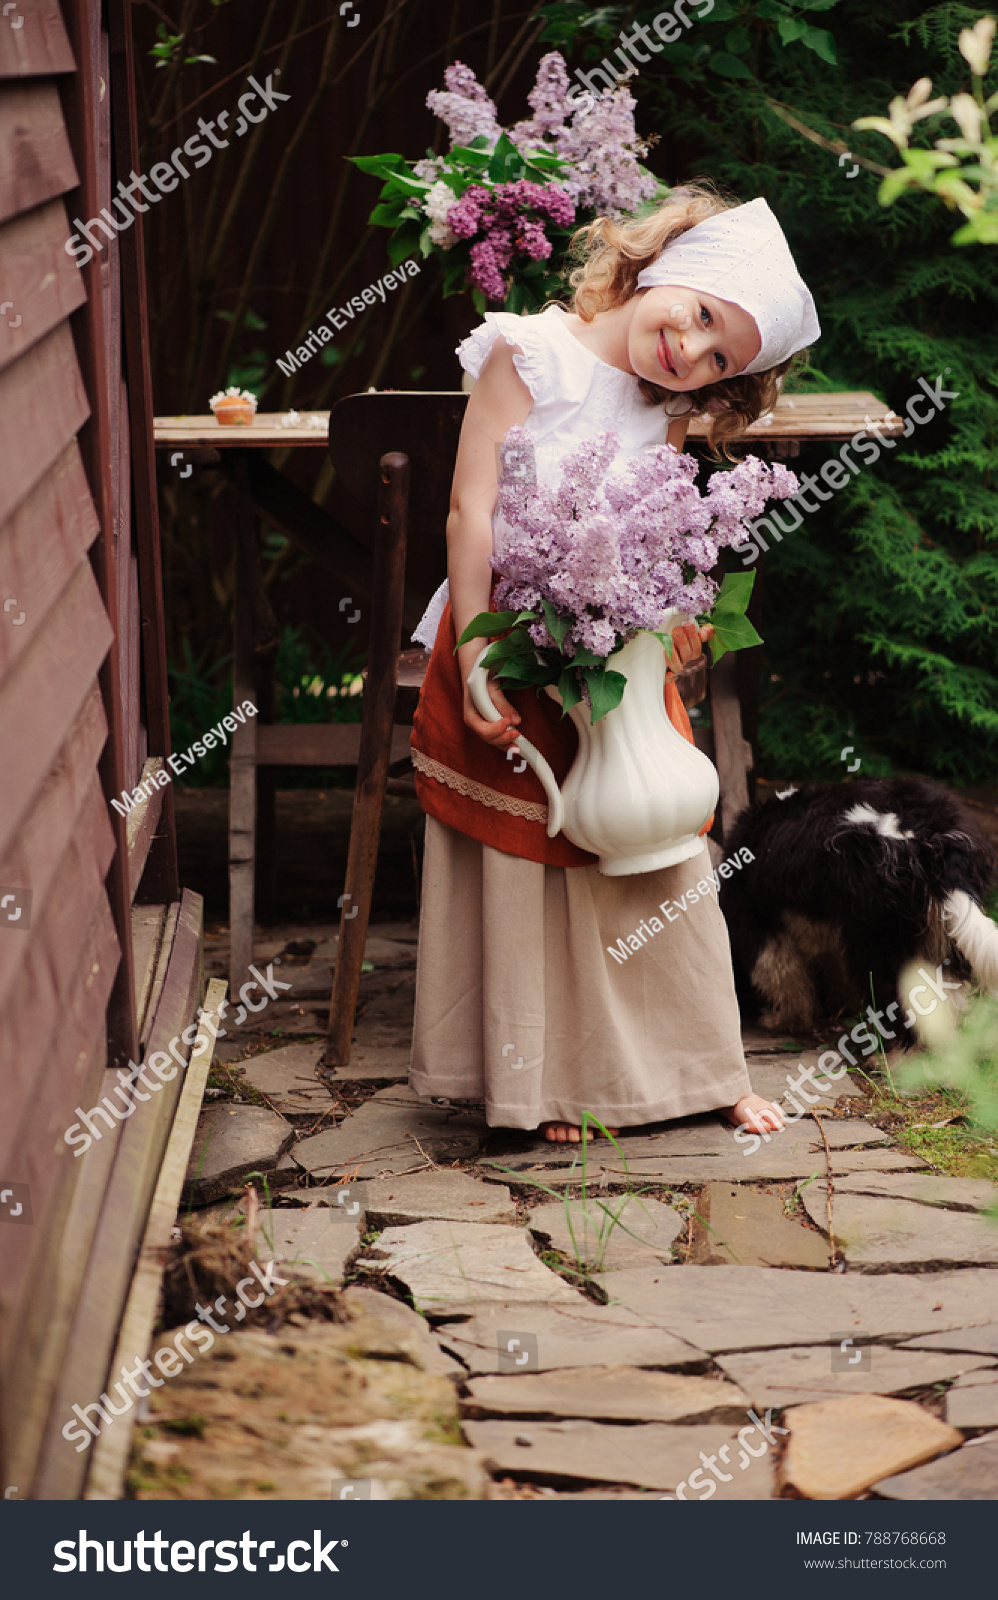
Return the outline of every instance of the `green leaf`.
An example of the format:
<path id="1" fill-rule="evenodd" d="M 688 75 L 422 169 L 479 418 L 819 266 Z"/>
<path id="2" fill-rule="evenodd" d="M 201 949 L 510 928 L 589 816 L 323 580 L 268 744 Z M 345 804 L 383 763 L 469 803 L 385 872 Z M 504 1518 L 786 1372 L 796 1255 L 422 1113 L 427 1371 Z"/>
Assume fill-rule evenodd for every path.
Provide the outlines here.
<path id="1" fill-rule="evenodd" d="M 673 645 L 671 636 L 665 633 L 656 632 L 655 637 L 659 640 L 662 645 L 670 664 L 673 665 Z"/>
<path id="2" fill-rule="evenodd" d="M 374 207 L 367 220 L 371 225 L 395 228 L 404 217 L 405 203 L 402 199 L 386 203 L 380 203 Z M 421 224 L 424 219 L 417 213 L 413 213 L 413 217 L 419 217 Z"/>
<path id="3" fill-rule="evenodd" d="M 627 682 L 625 675 L 616 671 L 603 667 L 598 669 L 585 669 L 584 676 L 589 690 L 593 724 L 597 722 L 610 711 L 620 704 Z"/>
<path id="4" fill-rule="evenodd" d="M 387 253 L 393 267 L 397 266 L 405 259 L 415 254 L 419 248 L 419 241 L 422 230 L 419 224 L 409 221 L 400 225 L 392 235 L 388 242 Z"/>
<path id="5" fill-rule="evenodd" d="M 762 643 L 762 638 L 747 617 L 734 615 L 722 618 L 719 623 L 713 614 L 711 619 L 715 628 L 715 637 L 725 651 L 749 648 Z"/>
<path id="6" fill-rule="evenodd" d="M 729 30 L 725 38 L 725 43 L 727 51 L 737 55 L 747 54 L 751 48 L 751 36 L 747 28 L 739 26 Z"/>
<path id="7" fill-rule="evenodd" d="M 511 611 L 493 613 L 489 611 L 477 614 L 469 623 L 457 642 L 459 647 L 475 638 L 493 637 L 512 628 L 517 620 L 518 613 Z"/>
<path id="8" fill-rule="evenodd" d="M 801 39 L 807 33 L 809 26 L 802 18 L 791 17 L 778 20 L 778 30 L 782 43 L 786 46 Z"/>
<path id="9" fill-rule="evenodd" d="M 525 163 L 517 148 L 504 132 L 497 142 L 488 166 L 488 177 L 494 184 L 514 181 L 522 176 Z"/>
<path id="10" fill-rule="evenodd" d="M 755 571 L 738 573 L 730 572 L 725 574 L 713 608 L 713 615 L 720 611 L 724 614 L 744 614 L 749 604 L 756 577 Z"/>
<path id="11" fill-rule="evenodd" d="M 345 158 L 366 174 L 386 178 L 390 177 L 400 168 L 404 170 L 406 166 L 405 158 L 397 153 L 388 153 L 369 157 L 353 156 Z"/>
<path id="12" fill-rule="evenodd" d="M 754 75 L 751 71 L 737 56 L 722 51 L 711 53 L 708 64 L 713 71 L 722 76 L 729 78 L 754 81 Z"/>
<path id="13" fill-rule="evenodd" d="M 543 599 L 542 605 L 545 621 L 549 632 L 560 649 L 566 634 L 571 626 L 571 619 L 560 617 L 551 603 Z"/>
<path id="14" fill-rule="evenodd" d="M 878 199 L 881 206 L 888 207 L 906 190 L 918 182 L 917 175 L 908 168 L 894 170 L 887 174 L 882 181 L 878 191 Z"/>
<path id="15" fill-rule="evenodd" d="M 800 41 L 808 48 L 815 52 L 820 58 L 829 64 L 838 65 L 834 38 L 828 30 L 815 28 L 808 25 Z"/>
<path id="16" fill-rule="evenodd" d="M 542 686 L 552 680 L 552 670 L 534 657 L 518 656 L 509 660 L 494 671 L 494 675 L 498 680 L 524 683 Z"/>
<path id="17" fill-rule="evenodd" d="M 598 656 L 585 647 L 578 646 L 573 656 L 571 665 L 577 668 L 600 667 L 605 666 L 605 658 Z"/>
<path id="18" fill-rule="evenodd" d="M 472 299 L 476 310 L 481 317 L 485 314 L 487 307 L 487 302 L 484 293 L 478 288 L 472 289 Z"/>
<path id="19" fill-rule="evenodd" d="M 565 668 L 558 677 L 557 688 L 562 701 L 562 716 L 566 715 L 570 709 L 581 701 L 582 695 L 579 685 L 577 672 L 571 668 Z"/>
<path id="20" fill-rule="evenodd" d="M 456 160 L 475 168 L 485 168 L 491 159 L 489 149 L 476 149 L 472 147 L 463 147 L 453 146 L 448 155 L 448 161 L 452 162 Z"/>

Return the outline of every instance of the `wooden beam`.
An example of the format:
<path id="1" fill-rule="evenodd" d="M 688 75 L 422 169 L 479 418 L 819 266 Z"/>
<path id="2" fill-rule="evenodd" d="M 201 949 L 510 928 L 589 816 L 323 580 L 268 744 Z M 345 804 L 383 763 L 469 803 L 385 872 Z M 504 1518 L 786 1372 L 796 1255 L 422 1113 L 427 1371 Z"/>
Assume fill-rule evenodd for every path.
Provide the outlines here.
<path id="1" fill-rule="evenodd" d="M 183 1082 L 180 1072 L 157 1092 L 140 1091 L 148 1096 L 119 1127 L 116 1151 L 47 1426 L 32 1497 L 69 1500 L 80 1495 L 87 1467 L 86 1456 L 63 1438 L 62 1427 L 73 1415 L 71 1406 L 93 1404 L 112 1378 L 109 1374 L 119 1323 Z M 179 910 L 169 963 L 144 1059 L 176 1042 L 192 1018 L 201 992 L 202 908 L 201 897 L 185 890 Z"/>
<path id="2" fill-rule="evenodd" d="M 378 518 L 375 551 L 375 592 L 379 602 L 372 611 L 357 783 L 355 790 L 340 929 L 330 1011 L 329 1039 L 321 1062 L 329 1067 L 348 1064 L 378 851 L 384 799 L 391 757 L 405 578 L 409 476 L 409 458 L 396 451 L 383 456 L 379 464 Z"/>
<path id="3" fill-rule="evenodd" d="M 262 766 L 297 766 L 324 767 L 357 765 L 360 758 L 362 723 L 318 723 L 314 724 L 258 724 L 256 730 L 256 762 Z M 390 763 L 406 759 L 410 749 L 410 728 L 395 725 L 392 735 Z"/>
<path id="4" fill-rule="evenodd" d="M 168 1145 L 163 1159 L 110 1368 L 117 1373 L 122 1364 L 130 1366 L 147 1354 L 158 1307 L 164 1263 L 177 1215 L 186 1170 L 212 1060 L 216 1033 L 214 1027 L 227 989 L 223 980 L 211 979 L 207 987 L 200 1028 L 195 1039 Z M 122 1499 L 135 1415 L 134 1410 L 127 1418 L 99 1435 L 91 1453 L 84 1499 Z"/>
<path id="5" fill-rule="evenodd" d="M 118 236 L 124 349 L 131 455 L 135 545 L 138 569 L 145 717 L 150 755 L 166 758 L 171 752 L 165 618 L 154 438 L 154 426 L 143 229 L 140 217 L 135 225 Z M 110 0 L 108 8 L 110 33 L 111 99 L 117 171 L 141 171 L 130 0 Z M 152 902 L 171 902 L 180 897 L 173 784 L 162 792 L 158 831 L 150 843 L 143 897 Z M 133 899 L 138 879 L 132 878 Z"/>
<path id="6" fill-rule="evenodd" d="M 128 814 L 126 820 L 130 894 L 133 903 L 144 871 L 160 817 L 164 800 L 164 787 L 157 786 L 144 796 Z M 157 775 L 166 769 L 161 756 L 151 756 L 146 760 L 140 775 L 138 787 L 150 780 L 154 785 Z"/>

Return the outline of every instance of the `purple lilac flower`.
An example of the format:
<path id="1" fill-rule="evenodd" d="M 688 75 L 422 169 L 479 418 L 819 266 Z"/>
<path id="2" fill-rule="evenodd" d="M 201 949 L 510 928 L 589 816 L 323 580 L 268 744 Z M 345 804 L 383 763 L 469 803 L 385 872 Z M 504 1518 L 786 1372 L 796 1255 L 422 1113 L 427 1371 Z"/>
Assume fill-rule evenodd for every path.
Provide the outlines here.
<path id="1" fill-rule="evenodd" d="M 476 136 L 484 135 L 491 147 L 497 142 L 502 131 L 497 121 L 495 105 L 470 68 L 456 61 L 444 71 L 446 91 L 434 90 L 427 95 L 426 106 L 447 124 L 452 146 L 468 146 Z"/>
<path id="2" fill-rule="evenodd" d="M 511 130 L 510 137 L 521 149 L 543 145 L 548 137 L 562 129 L 573 108 L 568 99 L 570 82 L 565 61 L 559 52 L 553 51 L 544 56 L 539 64 L 534 86 L 527 98 L 534 114 L 532 119 L 519 123 Z"/>
<path id="3" fill-rule="evenodd" d="M 786 498 L 799 488 L 793 473 L 750 457 L 730 472 L 714 475 L 705 496 L 695 487 L 696 461 L 666 445 L 643 453 L 611 471 L 620 443 L 610 432 L 587 442 L 564 460 L 558 489 L 537 481 L 531 436 L 525 428 L 513 428 L 503 443 L 494 568 L 500 575 L 496 603 L 502 608 L 539 610 L 546 599 L 570 625 L 561 649 L 568 656 L 581 645 L 604 658 L 641 629 L 661 629 L 671 609 L 694 615 L 711 611 L 718 587 L 709 574 L 721 549 L 741 539 L 745 517 L 759 515 L 769 498 Z M 543 649 L 554 642 L 540 620 L 529 629 L 534 643 Z"/>
<path id="4" fill-rule="evenodd" d="M 546 218 L 558 225 L 567 225 L 575 217 L 572 202 L 557 185 L 541 185 L 523 180 L 517 180 L 491 188 L 473 184 L 447 212 L 447 225 L 458 238 L 471 239 L 477 234 L 481 236 L 471 248 L 471 263 L 467 275 L 469 283 L 495 302 L 505 300 L 507 290 L 502 274 L 516 252 L 536 261 L 550 257 L 552 247 L 539 218 Z"/>

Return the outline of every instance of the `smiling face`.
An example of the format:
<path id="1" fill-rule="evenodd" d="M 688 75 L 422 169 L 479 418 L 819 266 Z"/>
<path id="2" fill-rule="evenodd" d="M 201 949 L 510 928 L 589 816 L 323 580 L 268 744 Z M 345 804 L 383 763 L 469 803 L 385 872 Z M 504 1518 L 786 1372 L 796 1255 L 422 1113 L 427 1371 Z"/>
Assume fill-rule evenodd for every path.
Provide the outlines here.
<path id="1" fill-rule="evenodd" d="M 628 357 L 636 375 L 660 387 L 677 393 L 697 390 L 742 372 L 761 350 L 761 336 L 755 320 L 743 309 L 716 296 L 680 286 L 665 285 L 639 292 L 633 297 L 634 310 L 628 333 Z"/>

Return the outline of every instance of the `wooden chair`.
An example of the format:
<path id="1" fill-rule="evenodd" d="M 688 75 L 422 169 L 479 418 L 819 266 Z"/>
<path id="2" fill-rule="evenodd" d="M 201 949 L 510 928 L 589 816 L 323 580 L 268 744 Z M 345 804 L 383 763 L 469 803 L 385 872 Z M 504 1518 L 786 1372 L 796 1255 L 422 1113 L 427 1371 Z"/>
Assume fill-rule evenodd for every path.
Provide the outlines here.
<path id="1" fill-rule="evenodd" d="M 230 979 L 235 992 L 253 957 L 254 907 L 274 862 L 274 779 L 277 766 L 358 766 L 324 1066 L 348 1065 L 386 792 L 415 795 L 413 783 L 390 777 L 390 767 L 408 756 L 409 734 L 427 661 L 423 649 L 401 650 L 403 631 L 411 631 L 447 570 L 445 532 L 453 470 L 467 396 L 459 392 L 388 392 L 348 395 L 330 413 L 328 451 L 336 474 L 330 514 L 322 511 L 264 462 L 259 452 L 242 454 L 232 463 L 237 497 L 234 701 L 250 698 L 260 711 L 233 736 L 230 776 Z M 257 545 L 256 508 L 277 522 L 314 557 L 329 564 L 350 587 L 368 623 L 368 655 L 361 724 L 273 724 L 273 665 L 278 631 L 262 579 Z M 742 705 L 751 713 L 755 665 L 742 656 L 726 658 L 709 676 L 704 661 L 680 676 L 679 689 L 688 708 L 711 696 L 712 728 L 697 732 L 697 741 L 717 763 L 721 782 L 721 812 L 715 831 L 722 835 L 749 797 L 747 774 L 752 764 L 752 747 L 742 735 Z"/>

